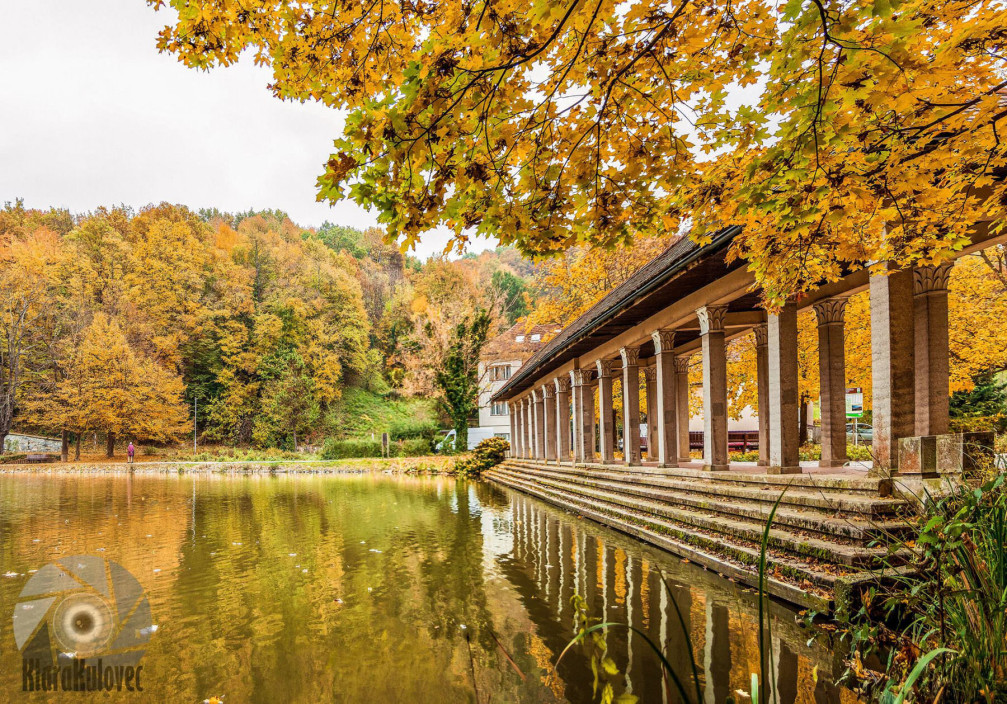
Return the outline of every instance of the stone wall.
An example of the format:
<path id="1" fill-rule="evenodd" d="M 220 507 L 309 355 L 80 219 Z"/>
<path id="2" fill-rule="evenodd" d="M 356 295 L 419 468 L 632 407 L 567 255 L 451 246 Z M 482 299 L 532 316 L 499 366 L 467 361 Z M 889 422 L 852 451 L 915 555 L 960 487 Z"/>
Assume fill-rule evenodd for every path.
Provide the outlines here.
<path id="1" fill-rule="evenodd" d="M 4 446 L 4 452 L 15 453 L 52 453 L 59 454 L 61 451 L 61 440 L 58 438 L 51 438 L 39 436 L 23 434 L 12 433 L 7 435 Z"/>

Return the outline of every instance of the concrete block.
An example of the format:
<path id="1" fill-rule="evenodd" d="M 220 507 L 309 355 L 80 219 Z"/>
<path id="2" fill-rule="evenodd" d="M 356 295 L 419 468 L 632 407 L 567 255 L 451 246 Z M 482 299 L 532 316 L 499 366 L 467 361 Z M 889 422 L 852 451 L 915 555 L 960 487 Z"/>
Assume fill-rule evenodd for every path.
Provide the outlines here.
<path id="1" fill-rule="evenodd" d="M 936 436 L 936 463 L 937 471 L 941 473 L 959 473 L 971 471 L 992 464 L 995 456 L 994 449 L 994 432 L 970 432 Z"/>
<path id="2" fill-rule="evenodd" d="M 937 477 L 937 436 L 911 436 L 898 439 L 898 474 L 903 475 L 918 475 L 926 477 Z"/>

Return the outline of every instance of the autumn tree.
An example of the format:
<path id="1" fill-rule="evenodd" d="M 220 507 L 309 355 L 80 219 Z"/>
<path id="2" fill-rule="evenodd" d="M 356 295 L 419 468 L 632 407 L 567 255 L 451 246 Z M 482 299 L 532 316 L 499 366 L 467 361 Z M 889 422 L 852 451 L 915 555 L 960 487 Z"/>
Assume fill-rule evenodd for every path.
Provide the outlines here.
<path id="1" fill-rule="evenodd" d="M 182 400 L 183 384 L 179 377 L 156 362 L 137 354 L 127 340 L 123 325 L 99 312 L 85 331 L 63 378 L 55 386 L 49 399 L 36 399 L 35 414 L 47 416 L 48 422 L 73 430 L 78 436 L 87 430 L 105 434 L 107 457 L 113 457 L 116 437 L 130 437 L 151 441 L 173 440 L 182 430 L 186 421 L 186 412 Z"/>
<path id="2" fill-rule="evenodd" d="M 770 302 L 842 275 L 849 268 L 938 261 L 962 247 L 971 228 L 980 220 L 1002 228 L 1007 184 L 998 176 L 1007 164 L 1003 141 L 1007 6 L 993 0 L 789 0 L 734 0 L 535 3 L 391 2 L 336 7 L 317 0 L 299 3 L 271 0 L 238 10 L 228 1 L 147 0 L 155 9 L 169 4 L 176 12 L 157 43 L 193 69 L 232 64 L 246 52 L 273 70 L 272 91 L 279 99 L 314 100 L 349 114 L 319 182 L 319 196 L 332 201 L 348 198 L 377 209 L 390 234 L 409 244 L 436 224 L 451 227 L 460 246 L 473 232 L 494 236 L 529 253 L 561 252 L 576 244 L 615 244 L 689 224 L 697 241 L 727 223 L 744 226 L 731 251 L 746 259 Z"/>
<path id="3" fill-rule="evenodd" d="M 478 367 L 479 359 L 492 321 L 487 311 L 479 309 L 471 319 L 467 318 L 453 328 L 448 351 L 439 367 L 434 372 L 435 382 L 440 392 L 439 400 L 445 413 L 449 416 L 457 435 L 457 446 L 463 449 L 467 447 L 468 421 L 478 409 L 479 386 Z"/>

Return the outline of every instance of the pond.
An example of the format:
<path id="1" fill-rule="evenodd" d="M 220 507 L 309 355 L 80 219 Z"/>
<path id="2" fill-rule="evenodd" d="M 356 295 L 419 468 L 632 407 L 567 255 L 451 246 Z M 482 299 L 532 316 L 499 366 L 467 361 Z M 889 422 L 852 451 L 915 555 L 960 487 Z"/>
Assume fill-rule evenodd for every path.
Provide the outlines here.
<path id="1" fill-rule="evenodd" d="M 751 673 L 758 671 L 757 602 L 751 592 L 697 566 L 525 496 L 487 483 L 398 475 L 137 475 L 0 474 L 0 701 L 62 701 L 51 693 L 23 691 L 23 664 L 12 617 L 30 581 L 48 564 L 63 560 L 62 569 L 73 573 L 68 557 L 82 555 L 120 565 L 137 579 L 149 603 L 150 626 L 142 657 L 143 695 L 112 690 L 109 700 L 195 702 L 223 694 L 225 702 L 592 702 L 591 665 L 580 649 L 573 649 L 550 678 L 553 664 L 574 632 L 571 596 L 585 595 L 592 616 L 635 625 L 665 647 L 669 661 L 683 674 L 689 670 L 688 646 L 670 598 L 679 604 L 700 675 L 708 683 L 704 702 L 745 701 Z M 798 624 L 793 610 L 773 604 L 774 686 L 781 702 L 854 702 L 853 693 L 834 684 L 842 663 Z M 678 701 L 674 692 L 663 690 L 657 659 L 641 637 L 614 628 L 609 635 L 609 651 L 627 679 L 627 688 L 644 702 Z"/>

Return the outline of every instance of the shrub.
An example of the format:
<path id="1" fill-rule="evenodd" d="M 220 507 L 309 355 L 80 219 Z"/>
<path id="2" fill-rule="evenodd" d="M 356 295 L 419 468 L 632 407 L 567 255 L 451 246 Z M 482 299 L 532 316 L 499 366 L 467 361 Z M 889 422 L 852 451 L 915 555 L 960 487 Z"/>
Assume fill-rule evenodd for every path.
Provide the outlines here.
<path id="1" fill-rule="evenodd" d="M 458 474 L 466 476 L 479 476 L 482 472 L 492 468 L 503 461 L 510 448 L 508 441 L 502 438 L 494 437 L 480 441 L 476 446 L 471 457 L 463 459 L 456 463 L 455 469 Z"/>
<path id="2" fill-rule="evenodd" d="M 405 440 L 400 443 L 401 448 L 401 452 L 400 456 L 405 457 L 413 457 L 430 455 L 432 453 L 430 440 L 424 436 Z"/>
<path id="3" fill-rule="evenodd" d="M 420 438 L 426 440 L 433 438 L 439 428 L 435 422 L 426 420 L 402 420 L 391 423 L 389 427 L 389 438 L 394 441 L 414 439 Z"/>
<path id="4" fill-rule="evenodd" d="M 362 440 L 336 440 L 329 437 L 323 445 L 320 457 L 324 460 L 330 460 L 354 458 L 376 458 L 382 456 L 382 447 L 380 441 Z"/>

